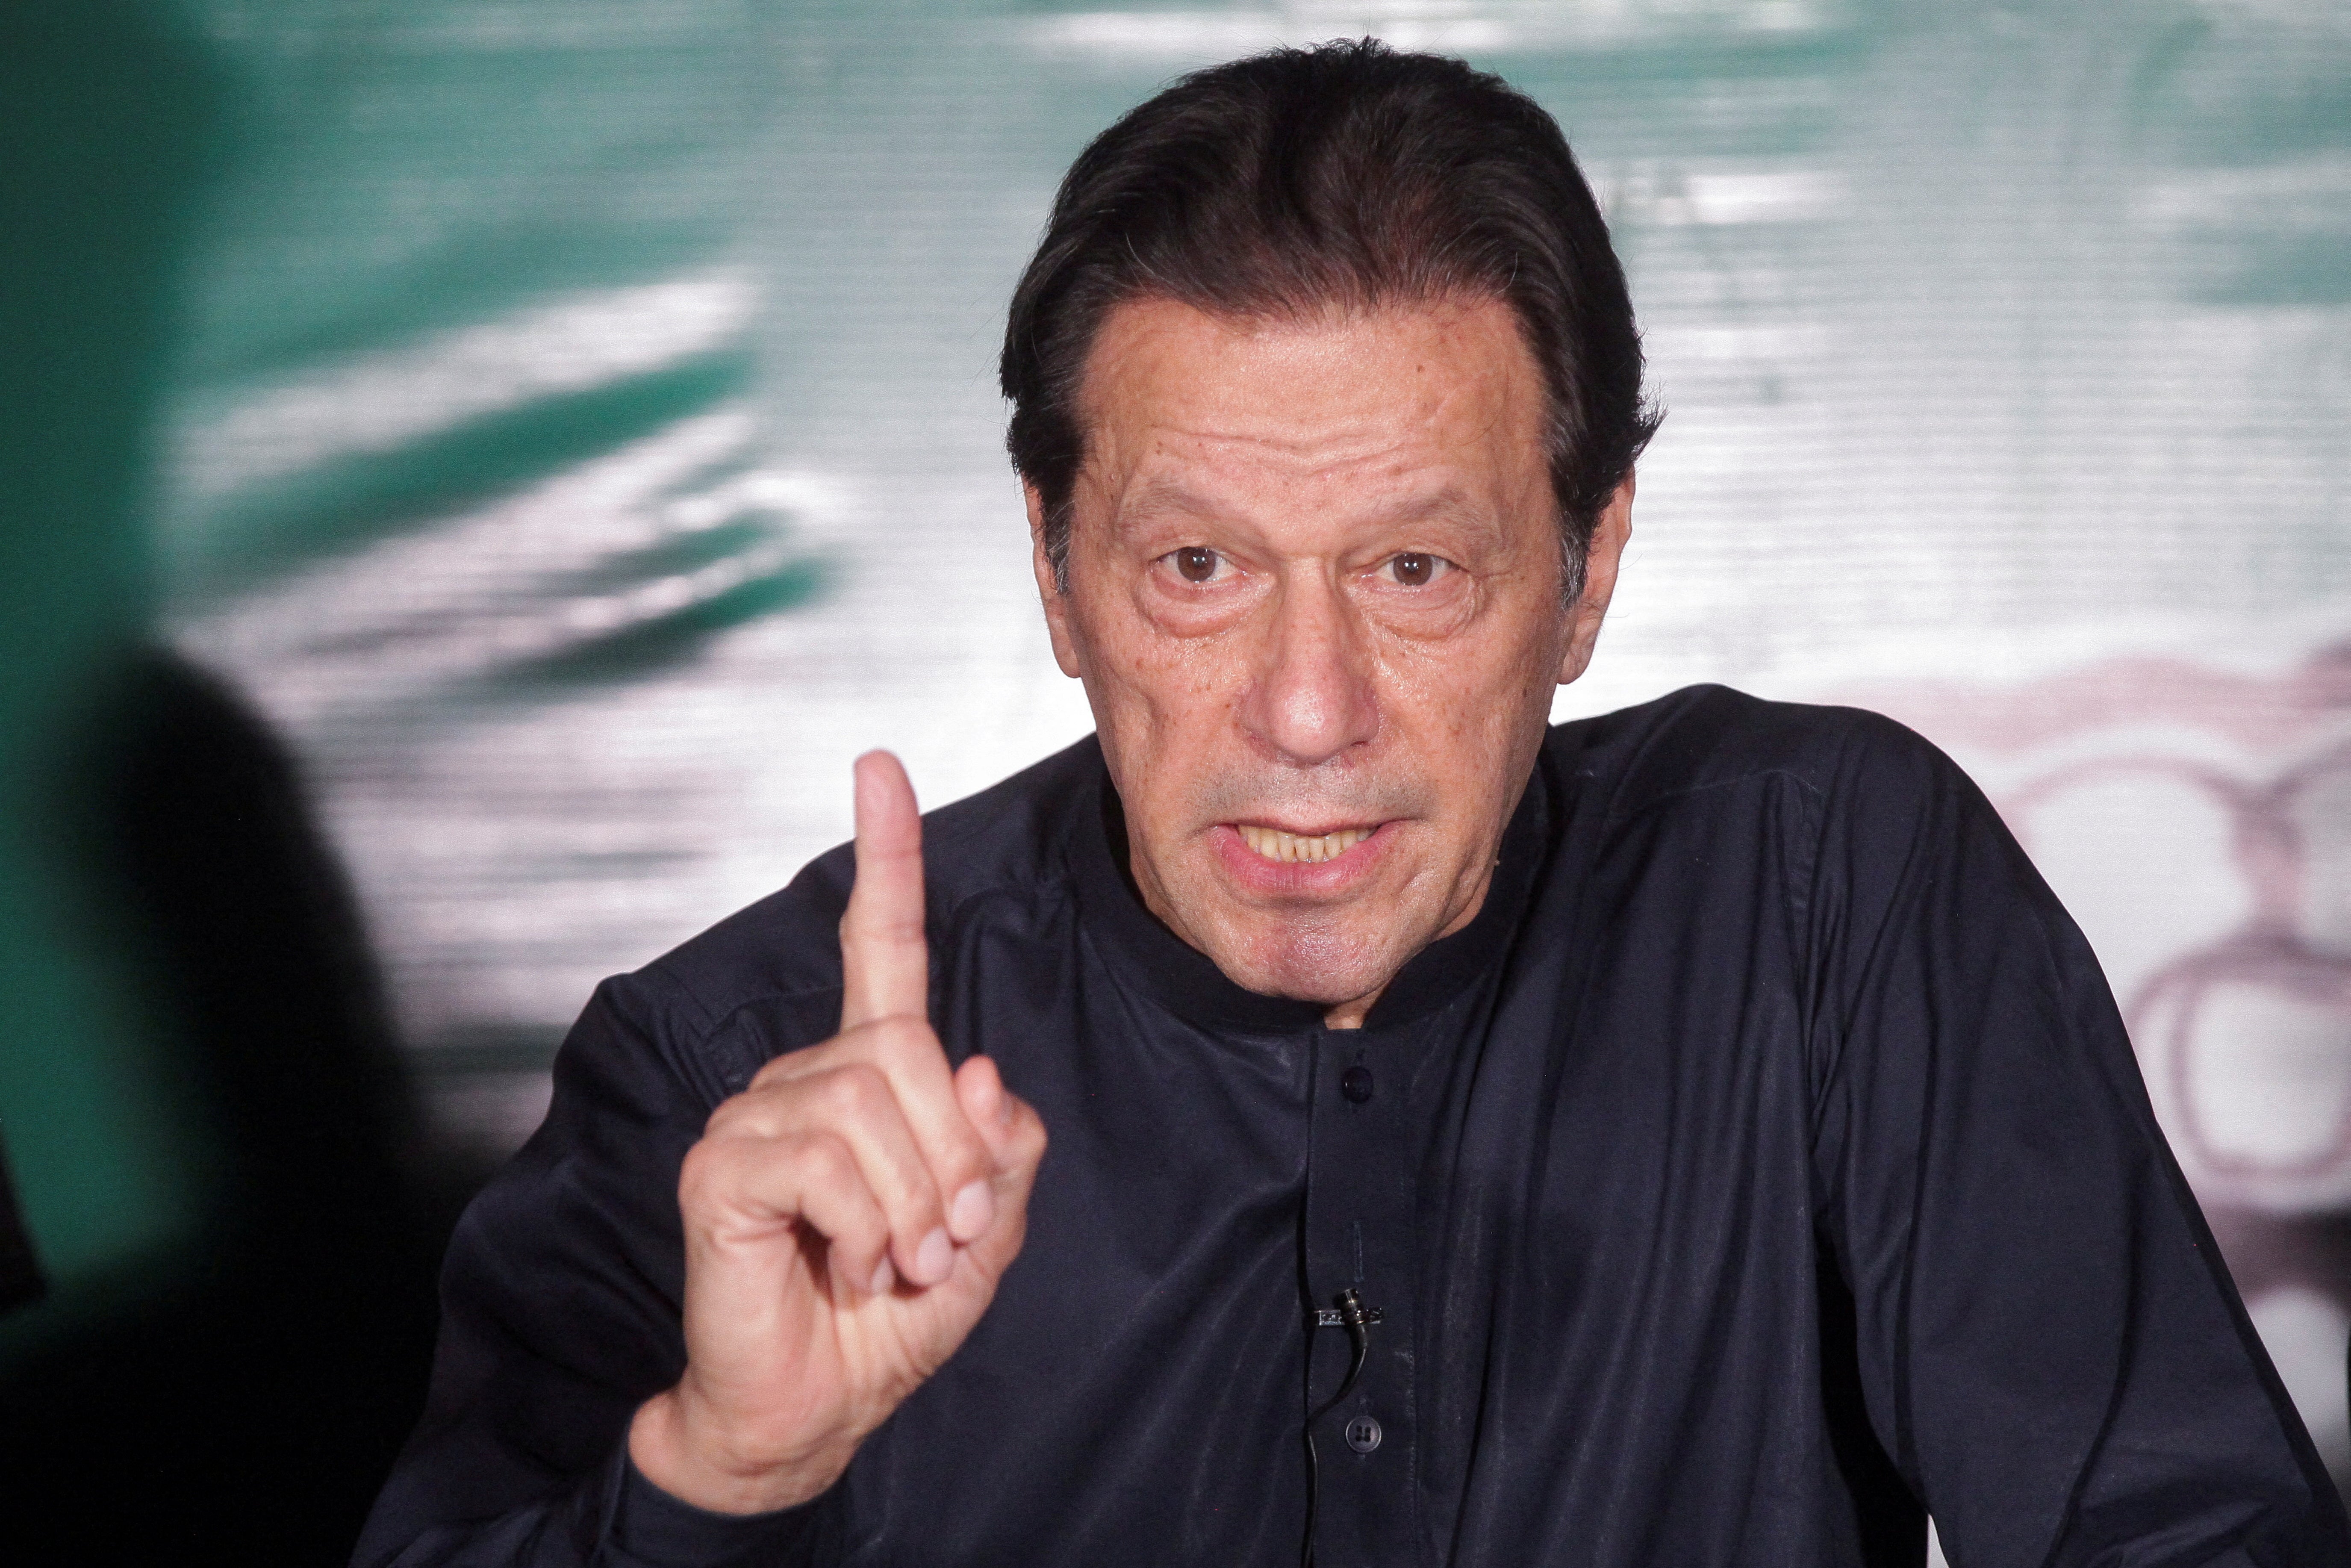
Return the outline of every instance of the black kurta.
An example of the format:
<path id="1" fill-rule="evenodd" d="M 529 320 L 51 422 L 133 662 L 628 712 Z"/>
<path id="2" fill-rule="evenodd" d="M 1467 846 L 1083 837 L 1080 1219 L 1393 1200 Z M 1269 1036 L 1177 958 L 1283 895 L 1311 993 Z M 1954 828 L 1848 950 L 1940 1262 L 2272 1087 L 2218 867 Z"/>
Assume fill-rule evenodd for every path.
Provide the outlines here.
<path id="1" fill-rule="evenodd" d="M 1319 1425 L 1322 1568 L 1399 1564 L 1782 1565 L 1920 1563 L 1928 1510 L 1955 1565 L 2351 1563 L 2340 1506 L 2251 1329 L 2151 1117 L 2125 1033 L 2091 952 L 1978 791 L 1930 746 L 1876 716 L 1699 689 L 1551 732 L 1479 917 L 1410 962 L 1358 1031 L 1323 1030 L 1315 1006 L 1246 993 L 1153 920 L 1124 879 L 1116 800 L 1092 740 L 925 820 L 935 1019 L 951 1058 L 987 1051 L 1050 1129 L 1024 1249 L 966 1345 L 862 1446 L 841 1483 L 808 1507 L 747 1521 L 705 1514 L 663 1496 L 625 1463 L 630 1413 L 681 1374 L 678 1166 L 710 1111 L 770 1060 L 836 1030 L 848 850 L 824 855 L 785 890 L 597 995 L 561 1051 L 547 1123 L 468 1212 L 452 1246 L 431 1407 L 361 1542 L 362 1563 L 1294 1563 L 1306 1518 L 1304 1416 L 1344 1375 L 1345 1333 L 1306 1320 L 1347 1286 L 1382 1312 L 1357 1389 Z"/>

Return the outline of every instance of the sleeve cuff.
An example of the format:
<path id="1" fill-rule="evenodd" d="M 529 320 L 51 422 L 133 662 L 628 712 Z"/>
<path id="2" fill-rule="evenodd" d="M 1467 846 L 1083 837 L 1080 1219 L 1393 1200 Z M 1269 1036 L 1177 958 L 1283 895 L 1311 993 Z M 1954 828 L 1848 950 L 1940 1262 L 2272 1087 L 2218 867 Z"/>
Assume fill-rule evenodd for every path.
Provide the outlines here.
<path id="1" fill-rule="evenodd" d="M 708 1511 L 671 1496 L 643 1476 L 629 1458 L 625 1439 L 618 1447 L 609 1480 L 604 1543 L 606 1560 L 635 1568 L 736 1568 L 739 1564 L 791 1564 L 812 1561 L 831 1493 L 802 1505 L 763 1514 L 736 1515 Z"/>

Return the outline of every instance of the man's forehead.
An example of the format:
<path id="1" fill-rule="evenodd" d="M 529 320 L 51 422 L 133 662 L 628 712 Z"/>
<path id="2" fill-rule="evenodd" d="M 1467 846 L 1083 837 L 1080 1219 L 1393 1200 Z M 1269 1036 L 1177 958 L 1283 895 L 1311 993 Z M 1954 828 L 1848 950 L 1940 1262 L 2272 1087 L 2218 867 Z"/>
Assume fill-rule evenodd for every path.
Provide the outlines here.
<path id="1" fill-rule="evenodd" d="M 1105 312 L 1089 348 L 1081 386 L 1081 402 L 1113 380 L 1130 381 L 1179 369 L 1188 373 L 1213 367 L 1223 373 L 1194 386 L 1208 394 L 1257 376 L 1313 375 L 1382 361 L 1393 369 L 1406 361 L 1420 376 L 1490 380 L 1515 390 L 1540 390 L 1540 373 L 1510 305 L 1490 296 L 1446 295 L 1424 300 L 1398 299 L 1270 314 L 1215 310 L 1159 295 L 1124 300 Z"/>
<path id="2" fill-rule="evenodd" d="M 1122 504 L 1172 510 L 1218 505 L 1215 474 L 1322 476 L 1380 491 L 1381 505 L 1428 511 L 1470 504 L 1477 492 L 1490 489 L 1494 465 L 1520 469 L 1540 446 L 1543 418 L 1541 381 L 1507 307 L 1497 300 L 1446 300 L 1297 318 L 1246 319 L 1215 315 L 1173 300 L 1146 299 L 1118 306 L 1105 319 L 1089 357 L 1080 405 L 1091 470 L 1131 492 Z"/>

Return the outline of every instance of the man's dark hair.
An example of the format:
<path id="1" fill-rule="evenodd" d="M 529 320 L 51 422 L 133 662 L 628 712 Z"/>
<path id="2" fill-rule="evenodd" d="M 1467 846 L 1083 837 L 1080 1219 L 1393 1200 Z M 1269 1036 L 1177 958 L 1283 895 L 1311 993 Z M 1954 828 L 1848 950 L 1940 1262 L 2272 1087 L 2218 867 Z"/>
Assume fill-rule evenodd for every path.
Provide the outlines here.
<path id="1" fill-rule="evenodd" d="M 1059 587 L 1067 591 L 1072 489 L 1085 453 L 1077 402 L 1085 360 L 1106 313 L 1131 299 L 1165 297 L 1221 316 L 1302 317 L 1322 309 L 1489 297 L 1508 303 L 1546 380 L 1550 414 L 1547 437 L 1571 601 L 1581 591 L 1586 550 L 1599 516 L 1654 432 L 1660 416 L 1642 397 L 1642 351 L 1623 274 L 1596 204 L 1555 121 L 1528 97 L 1456 59 L 1402 52 L 1369 39 L 1272 51 L 1188 75 L 1123 117 L 1082 152 L 1061 185 L 1045 235 L 1013 296 L 999 376 L 1013 408 L 1007 442 L 1016 468 L 1042 497 L 1044 543 Z"/>

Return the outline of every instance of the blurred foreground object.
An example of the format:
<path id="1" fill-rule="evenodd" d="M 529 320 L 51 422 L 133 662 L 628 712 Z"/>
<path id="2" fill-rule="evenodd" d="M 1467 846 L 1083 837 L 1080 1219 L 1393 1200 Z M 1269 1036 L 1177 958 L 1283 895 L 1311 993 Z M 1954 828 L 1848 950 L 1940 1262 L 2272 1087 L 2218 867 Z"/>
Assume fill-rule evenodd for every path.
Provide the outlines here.
<path id="1" fill-rule="evenodd" d="M 360 925 L 340 871 L 311 821 L 287 758 L 263 728 L 214 683 L 166 656 L 128 669 L 75 785 L 99 920 L 134 961 L 167 1055 L 170 1088 L 210 1136 L 210 1206 L 188 1247 L 116 1281 L 110 1301 L 21 1348 L 0 1380 L 0 1538 L 50 1537 L 86 1560 L 328 1563 L 346 1554 L 374 1487 L 418 1409 L 434 1324 L 433 1279 L 441 1215 L 409 1177 L 415 1120 Z"/>
<path id="2" fill-rule="evenodd" d="M 184 248 L 221 151 L 225 90 L 214 59 L 175 9 L 114 2 L 14 14 L 0 30 L 0 992 L 10 1000 L 0 1091 L 8 1174 L 47 1294 L 22 1302 L 23 1257 L 0 1262 L 0 1559 L 14 1562 L 334 1563 L 345 1555 L 369 1494 L 413 1411 L 431 1330 L 434 1204 L 416 1197 L 402 1167 L 414 1122 L 352 901 L 282 750 L 241 703 L 172 655 L 138 652 L 152 613 L 152 438 L 174 360 Z"/>

